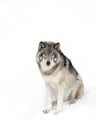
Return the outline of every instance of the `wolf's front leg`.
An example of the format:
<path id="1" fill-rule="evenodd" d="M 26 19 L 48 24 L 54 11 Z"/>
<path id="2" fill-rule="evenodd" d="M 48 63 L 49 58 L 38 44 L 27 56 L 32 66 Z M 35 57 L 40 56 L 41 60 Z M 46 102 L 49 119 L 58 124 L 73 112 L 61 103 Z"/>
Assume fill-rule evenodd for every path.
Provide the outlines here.
<path id="1" fill-rule="evenodd" d="M 52 91 L 50 87 L 48 85 L 47 88 L 48 100 L 47 108 L 43 110 L 44 113 L 48 113 L 49 112 L 52 110 Z"/>
<path id="2" fill-rule="evenodd" d="M 63 109 L 63 101 L 64 93 L 64 89 L 61 85 L 58 89 L 57 102 L 57 107 L 55 112 L 53 113 L 56 114 L 62 111 Z"/>

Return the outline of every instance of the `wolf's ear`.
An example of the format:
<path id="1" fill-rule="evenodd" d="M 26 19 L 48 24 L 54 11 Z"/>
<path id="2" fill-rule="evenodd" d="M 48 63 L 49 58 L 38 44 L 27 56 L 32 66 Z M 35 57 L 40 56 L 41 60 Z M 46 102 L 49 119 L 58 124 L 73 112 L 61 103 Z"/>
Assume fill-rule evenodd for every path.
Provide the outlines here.
<path id="1" fill-rule="evenodd" d="M 38 49 L 39 51 L 44 48 L 46 47 L 45 44 L 46 43 L 41 41 L 39 44 L 39 48 Z"/>
<path id="2" fill-rule="evenodd" d="M 60 44 L 61 43 L 57 42 L 54 47 L 58 52 L 60 49 Z"/>

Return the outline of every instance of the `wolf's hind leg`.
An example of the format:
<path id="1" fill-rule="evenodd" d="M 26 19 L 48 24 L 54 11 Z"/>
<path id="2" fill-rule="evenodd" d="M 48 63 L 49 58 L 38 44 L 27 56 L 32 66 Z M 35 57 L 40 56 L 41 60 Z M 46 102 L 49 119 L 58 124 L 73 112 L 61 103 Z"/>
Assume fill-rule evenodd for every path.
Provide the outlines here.
<path id="1" fill-rule="evenodd" d="M 81 90 L 80 92 L 81 88 L 80 90 L 81 84 L 81 83 L 78 79 L 73 87 L 72 91 L 69 97 L 69 104 L 71 104 L 75 103 L 75 100 L 79 97 L 81 93 L 80 94 Z"/>

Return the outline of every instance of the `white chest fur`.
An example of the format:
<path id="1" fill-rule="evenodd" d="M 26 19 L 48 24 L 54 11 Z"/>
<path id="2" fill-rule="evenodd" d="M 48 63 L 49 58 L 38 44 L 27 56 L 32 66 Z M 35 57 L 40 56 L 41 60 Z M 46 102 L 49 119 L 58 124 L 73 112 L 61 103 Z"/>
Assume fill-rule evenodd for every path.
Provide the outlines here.
<path id="1" fill-rule="evenodd" d="M 50 86 L 52 89 L 57 89 L 58 86 L 62 75 L 62 74 L 61 70 L 58 74 L 48 75 L 50 76 L 43 76 L 43 77 L 45 81 L 46 85 Z"/>

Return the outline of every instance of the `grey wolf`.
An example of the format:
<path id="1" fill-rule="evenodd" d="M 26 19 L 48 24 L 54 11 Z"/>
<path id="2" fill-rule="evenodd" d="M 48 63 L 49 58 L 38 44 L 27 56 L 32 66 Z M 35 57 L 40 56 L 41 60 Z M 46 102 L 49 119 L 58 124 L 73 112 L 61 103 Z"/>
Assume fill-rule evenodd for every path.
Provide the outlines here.
<path id="1" fill-rule="evenodd" d="M 77 99 L 81 98 L 84 92 L 84 87 L 83 82 L 79 74 L 75 68 L 72 64 L 71 60 L 65 56 L 62 52 L 60 48 L 60 43 L 48 42 L 43 41 L 39 43 L 38 51 L 36 56 L 36 60 L 39 67 L 39 69 L 43 78 L 45 82 L 46 87 L 48 95 L 48 104 L 46 108 L 43 112 L 46 113 L 50 112 L 52 110 L 54 102 L 57 102 L 57 105 L 55 113 L 56 114 L 62 111 L 63 107 L 63 102 L 67 101 L 72 104 L 73 102 L 74 104 Z"/>

